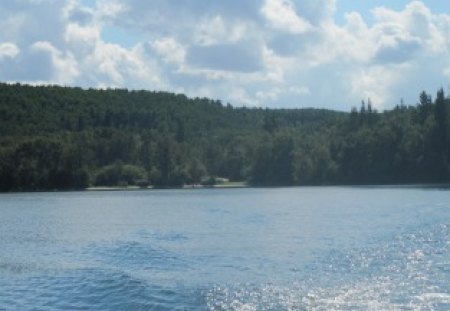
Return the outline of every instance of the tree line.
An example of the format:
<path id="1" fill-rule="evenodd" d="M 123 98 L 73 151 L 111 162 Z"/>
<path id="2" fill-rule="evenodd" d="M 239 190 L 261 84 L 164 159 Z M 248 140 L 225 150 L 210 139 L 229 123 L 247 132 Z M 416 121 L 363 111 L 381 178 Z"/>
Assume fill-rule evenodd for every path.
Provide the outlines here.
<path id="1" fill-rule="evenodd" d="M 187 184 L 214 183 L 217 177 L 263 186 L 301 185 L 358 184 L 442 183 L 450 181 L 450 101 L 440 88 L 434 98 L 425 92 L 420 93 L 417 105 L 406 106 L 402 103 L 390 111 L 376 112 L 369 100 L 348 113 L 319 109 L 271 109 L 236 107 L 206 98 L 189 98 L 184 95 L 164 92 L 134 91 L 123 89 L 96 90 L 55 86 L 32 86 L 17 84 L 0 84 L 0 191 L 17 191 L 63 189 L 83 189 L 90 186 L 102 186 L 131 185 L 163 187 L 177 187 Z"/>

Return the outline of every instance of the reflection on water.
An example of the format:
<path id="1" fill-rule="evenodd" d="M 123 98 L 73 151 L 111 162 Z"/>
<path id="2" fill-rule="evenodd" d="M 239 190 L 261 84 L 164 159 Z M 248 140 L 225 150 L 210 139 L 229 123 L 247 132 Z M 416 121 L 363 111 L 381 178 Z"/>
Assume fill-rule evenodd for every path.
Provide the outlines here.
<path id="1" fill-rule="evenodd" d="M 313 188 L 137 191 L 132 192 L 0 194 L 0 310 L 44 309 L 49 310 L 375 310 L 450 310 L 450 192 L 432 188 Z"/>

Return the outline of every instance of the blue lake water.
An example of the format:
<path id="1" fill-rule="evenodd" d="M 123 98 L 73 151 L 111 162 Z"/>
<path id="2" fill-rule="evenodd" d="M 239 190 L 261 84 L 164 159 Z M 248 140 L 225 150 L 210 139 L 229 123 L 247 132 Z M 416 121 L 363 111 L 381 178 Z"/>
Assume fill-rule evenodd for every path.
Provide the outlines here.
<path id="1" fill-rule="evenodd" d="M 432 188 L 342 187 L 307 187 L 303 188 L 245 189 L 152 190 L 148 191 L 0 194 L 0 310 L 450 310 L 450 191 Z"/>

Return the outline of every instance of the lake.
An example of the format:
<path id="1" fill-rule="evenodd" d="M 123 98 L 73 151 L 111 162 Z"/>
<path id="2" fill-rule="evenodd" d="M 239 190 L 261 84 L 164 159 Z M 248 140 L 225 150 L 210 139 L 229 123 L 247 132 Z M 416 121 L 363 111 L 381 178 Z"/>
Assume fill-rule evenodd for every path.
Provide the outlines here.
<path id="1" fill-rule="evenodd" d="M 107 192 L 69 192 L 0 194 L 0 310 L 433 310 L 450 310 L 450 191 L 436 188 L 404 187 L 305 187 L 295 188 L 159 190 Z"/>

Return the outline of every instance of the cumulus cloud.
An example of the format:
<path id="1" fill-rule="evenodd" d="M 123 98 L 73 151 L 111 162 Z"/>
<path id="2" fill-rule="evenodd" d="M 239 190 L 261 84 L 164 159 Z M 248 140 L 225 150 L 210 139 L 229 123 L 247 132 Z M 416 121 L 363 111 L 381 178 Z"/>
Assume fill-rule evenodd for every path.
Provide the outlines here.
<path id="1" fill-rule="evenodd" d="M 173 38 L 162 38 L 157 40 L 152 44 L 153 48 L 157 54 L 159 54 L 163 61 L 169 63 L 181 64 L 185 61 L 186 52 L 182 46 Z"/>
<path id="2" fill-rule="evenodd" d="M 53 46 L 50 42 L 44 41 L 38 41 L 31 46 L 30 50 L 32 54 L 37 55 L 37 63 L 41 68 L 43 75 L 47 74 L 46 78 L 50 82 L 60 83 L 62 84 L 71 83 L 75 77 L 79 75 L 77 67 L 77 63 L 73 56 L 70 52 L 65 55 L 59 50 Z"/>
<path id="3" fill-rule="evenodd" d="M 15 58 L 20 52 L 19 48 L 13 43 L 7 42 L 3 43 L 0 43 L 0 60 L 4 59 L 5 58 Z"/>
<path id="4" fill-rule="evenodd" d="M 313 106 L 345 110 L 369 97 L 378 108 L 388 108 L 397 103 L 401 96 L 408 103 L 414 103 L 416 95 L 423 89 L 431 91 L 442 85 L 447 86 L 450 75 L 450 14 L 433 12 L 424 1 L 410 1 L 401 11 L 382 7 L 373 8 L 371 21 L 359 12 L 346 12 L 343 21 L 336 22 L 338 0 L 248 0 L 208 1 L 186 0 L 117 1 L 95 0 L 89 2 L 78 0 L 7 0 L 0 3 L 0 27 L 7 30 L 0 35 L 0 79 L 7 81 L 23 81 L 35 83 L 56 83 L 89 87 L 118 87 L 160 89 L 186 93 L 191 96 L 208 96 L 238 105 L 298 107 Z M 121 35 L 137 38 L 130 44 L 124 44 Z M 113 41 L 109 41 L 115 28 L 123 30 Z"/>
<path id="5" fill-rule="evenodd" d="M 294 3 L 289 0 L 266 0 L 261 10 L 263 15 L 270 23 L 273 27 L 277 29 L 282 30 L 293 33 L 303 33 L 311 29 L 311 24 L 296 14 L 295 10 Z"/>
<path id="6" fill-rule="evenodd" d="M 420 42 L 413 38 L 407 39 L 403 39 L 399 38 L 394 41 L 382 42 L 379 47 L 375 56 L 375 61 L 382 64 L 397 63 L 403 63 L 415 58 L 414 55 L 416 51 L 420 50 L 421 46 Z"/>
<path id="7" fill-rule="evenodd" d="M 204 17 L 200 22 L 196 28 L 194 32 L 194 42 L 195 42 L 201 45 L 210 45 L 230 43 L 235 43 L 244 38 L 248 29 L 245 23 L 241 22 L 230 23 L 226 23 L 220 14 L 212 17 L 208 16 Z"/>

